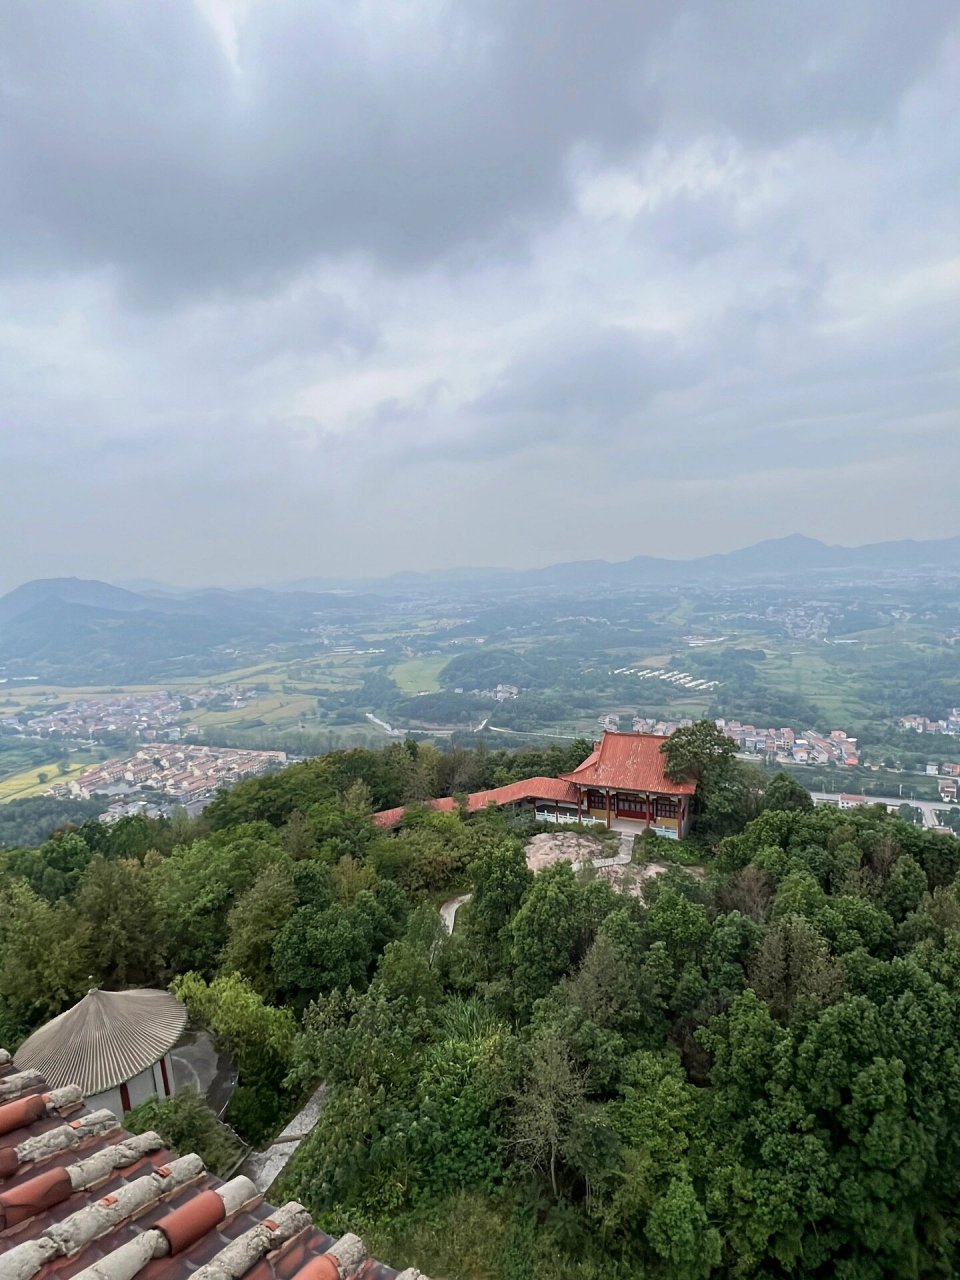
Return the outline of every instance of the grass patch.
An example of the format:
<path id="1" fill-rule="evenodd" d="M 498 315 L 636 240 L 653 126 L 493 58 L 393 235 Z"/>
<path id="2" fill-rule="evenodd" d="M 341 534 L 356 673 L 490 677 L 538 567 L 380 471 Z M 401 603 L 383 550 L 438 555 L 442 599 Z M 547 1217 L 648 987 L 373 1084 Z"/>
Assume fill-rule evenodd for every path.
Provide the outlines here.
<path id="1" fill-rule="evenodd" d="M 314 697 L 301 694 L 262 694 L 242 707 L 217 710 L 198 708 L 190 713 L 190 721 L 202 727 L 217 729 L 248 726 L 253 721 L 274 725 L 297 723 L 302 717 L 315 715 L 316 705 Z"/>
<path id="2" fill-rule="evenodd" d="M 421 692 L 438 692 L 441 688 L 438 678 L 439 674 L 450 660 L 449 656 L 441 655 L 414 658 L 397 664 L 388 672 L 403 693 L 414 694 Z"/>
<path id="3" fill-rule="evenodd" d="M 391 1266 L 399 1269 L 414 1266 L 431 1276 L 444 1277 L 448 1280 L 500 1280 L 504 1276 L 505 1256 L 509 1232 L 509 1210 L 504 1204 L 466 1193 L 460 1193 L 446 1201 L 427 1217 L 364 1227 L 363 1240 L 374 1256 L 389 1259 Z"/>
<path id="4" fill-rule="evenodd" d="M 617 1257 L 617 1249 L 593 1235 L 578 1216 L 564 1208 L 536 1212 L 506 1192 L 501 1196 L 485 1196 L 480 1193 L 460 1191 L 421 1214 L 378 1223 L 351 1224 L 355 1230 L 358 1224 L 365 1243 L 373 1255 L 387 1259 L 394 1268 L 416 1267 L 428 1275 L 449 1280 L 543 1280 L 642 1280 L 636 1267 Z"/>

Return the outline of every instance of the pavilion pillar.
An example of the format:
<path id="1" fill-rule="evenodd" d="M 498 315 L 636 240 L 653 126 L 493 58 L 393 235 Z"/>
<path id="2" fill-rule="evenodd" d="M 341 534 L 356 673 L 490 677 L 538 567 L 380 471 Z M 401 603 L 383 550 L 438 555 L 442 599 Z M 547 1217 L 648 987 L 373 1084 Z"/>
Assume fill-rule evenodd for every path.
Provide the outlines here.
<path id="1" fill-rule="evenodd" d="M 582 819 L 582 790 L 578 786 L 577 791 L 577 818 L 578 824 Z"/>
<path id="2" fill-rule="evenodd" d="M 606 823 L 607 829 L 610 829 L 611 823 L 611 794 L 609 790 L 606 791 Z"/>
<path id="3" fill-rule="evenodd" d="M 646 827 L 648 831 L 651 824 L 651 809 L 652 801 L 651 796 L 648 792 L 646 795 Z"/>

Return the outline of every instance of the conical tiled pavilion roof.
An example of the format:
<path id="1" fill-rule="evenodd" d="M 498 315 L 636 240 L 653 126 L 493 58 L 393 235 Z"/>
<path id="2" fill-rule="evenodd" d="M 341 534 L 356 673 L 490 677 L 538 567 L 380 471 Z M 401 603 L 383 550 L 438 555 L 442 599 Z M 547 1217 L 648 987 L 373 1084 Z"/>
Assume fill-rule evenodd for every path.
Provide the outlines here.
<path id="1" fill-rule="evenodd" d="M 16 1053 L 14 1061 L 18 1070 L 37 1070 L 53 1089 L 76 1083 L 88 1098 L 132 1079 L 161 1058 L 179 1039 L 187 1020 L 187 1008 L 166 991 L 148 988 L 117 992 L 94 989 L 70 1009 L 59 1015 L 29 1037 Z"/>

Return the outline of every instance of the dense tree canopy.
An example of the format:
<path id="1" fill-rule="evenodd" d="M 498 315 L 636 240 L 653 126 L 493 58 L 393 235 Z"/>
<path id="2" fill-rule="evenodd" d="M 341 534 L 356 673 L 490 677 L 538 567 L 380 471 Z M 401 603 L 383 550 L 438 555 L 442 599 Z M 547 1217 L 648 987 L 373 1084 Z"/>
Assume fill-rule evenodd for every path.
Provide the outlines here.
<path id="1" fill-rule="evenodd" d="M 418 799 L 440 784 L 504 781 L 514 770 L 553 771 L 545 756 L 435 751 L 395 744 L 382 752 L 341 752 L 235 788 L 198 822 L 85 825 L 0 857 L 0 1036 L 10 1045 L 97 983 L 170 985 L 235 1060 L 241 1079 L 227 1118 L 247 1141 L 265 1141 L 322 1080 L 329 1099 L 316 1130 L 300 1147 L 283 1189 L 304 1201 L 328 1230 L 357 1226 L 380 1253 L 439 1274 L 549 1280 L 815 1280 L 953 1276 L 960 1226 L 960 841 L 867 807 L 848 812 L 818 807 L 789 779 L 756 783 L 716 735 L 697 726 L 677 743 L 669 767 L 698 777 L 701 839 L 685 853 L 702 864 L 644 879 L 641 898 L 563 864 L 533 876 L 522 851 L 531 828 L 494 811 L 469 818 L 413 807 L 398 832 L 386 835 L 369 821 L 373 807 Z M 155 1119 L 226 1159 L 216 1124 L 190 1107 Z M 449 938 L 435 908 L 444 897 L 471 893 Z M 471 1231 L 482 1241 L 483 1268 L 469 1262 Z"/>

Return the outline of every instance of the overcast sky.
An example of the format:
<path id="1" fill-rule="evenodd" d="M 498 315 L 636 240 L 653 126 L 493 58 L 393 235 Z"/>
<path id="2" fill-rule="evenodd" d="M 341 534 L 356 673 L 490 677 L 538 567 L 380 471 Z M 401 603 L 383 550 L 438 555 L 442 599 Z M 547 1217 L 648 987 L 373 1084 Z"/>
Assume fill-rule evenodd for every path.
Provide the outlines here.
<path id="1" fill-rule="evenodd" d="M 3 0 L 0 16 L 0 586 L 57 574 L 229 584 L 472 564 L 526 566 L 579 558 L 701 554 L 797 531 L 845 543 L 960 534 L 960 11 L 955 0 L 390 0 Z"/>

